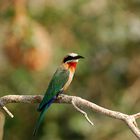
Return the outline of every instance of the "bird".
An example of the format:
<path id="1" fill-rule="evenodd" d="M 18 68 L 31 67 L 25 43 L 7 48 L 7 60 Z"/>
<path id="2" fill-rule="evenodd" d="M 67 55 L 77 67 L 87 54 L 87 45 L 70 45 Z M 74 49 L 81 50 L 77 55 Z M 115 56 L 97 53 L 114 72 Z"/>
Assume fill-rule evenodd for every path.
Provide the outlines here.
<path id="1" fill-rule="evenodd" d="M 68 53 L 63 59 L 62 63 L 57 69 L 52 78 L 50 82 L 43 98 L 37 109 L 40 113 L 39 117 L 36 124 L 33 132 L 33 136 L 35 136 L 37 133 L 40 125 L 43 120 L 44 117 L 46 112 L 50 106 L 57 97 L 57 96 L 65 91 L 69 86 L 73 78 L 76 68 L 77 64 L 79 60 L 79 59 L 83 59 L 84 57 L 75 53 Z"/>

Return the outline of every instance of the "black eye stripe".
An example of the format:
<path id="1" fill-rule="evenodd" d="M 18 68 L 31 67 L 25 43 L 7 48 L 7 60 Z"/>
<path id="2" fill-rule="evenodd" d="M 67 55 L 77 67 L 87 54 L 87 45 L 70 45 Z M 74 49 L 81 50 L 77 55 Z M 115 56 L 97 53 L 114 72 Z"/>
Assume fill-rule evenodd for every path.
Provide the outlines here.
<path id="1" fill-rule="evenodd" d="M 68 57 L 65 57 L 63 61 L 64 63 L 70 60 L 73 60 L 75 58 L 71 56 L 66 56 Z"/>
<path id="2" fill-rule="evenodd" d="M 74 59 L 79 59 L 80 57 L 79 56 L 75 56 L 75 57 L 72 58 Z"/>
<path id="3" fill-rule="evenodd" d="M 67 56 L 63 59 L 63 63 L 64 63 L 71 60 L 75 60 L 80 59 L 85 57 L 78 55 L 76 56 Z"/>

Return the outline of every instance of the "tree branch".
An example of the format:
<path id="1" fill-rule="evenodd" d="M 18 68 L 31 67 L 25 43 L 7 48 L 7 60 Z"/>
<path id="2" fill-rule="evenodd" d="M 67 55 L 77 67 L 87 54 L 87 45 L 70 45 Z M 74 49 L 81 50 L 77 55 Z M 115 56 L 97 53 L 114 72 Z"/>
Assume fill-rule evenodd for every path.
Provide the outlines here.
<path id="1" fill-rule="evenodd" d="M 124 121 L 128 126 L 130 129 L 135 135 L 139 140 L 140 138 L 140 131 L 138 127 L 137 126 L 136 119 L 140 118 L 140 113 L 137 113 L 132 115 L 128 115 L 117 111 L 113 111 L 102 107 L 95 104 L 91 102 L 86 100 L 79 97 L 74 96 L 70 96 L 61 94 L 62 95 L 59 95 L 55 102 L 56 103 L 64 103 L 69 104 L 76 105 L 76 106 L 79 110 L 77 111 L 79 111 L 83 114 L 81 111 L 83 111 L 78 107 L 86 107 L 92 110 L 110 117 Z M 7 104 L 12 103 L 40 103 L 43 97 L 44 96 L 38 95 L 8 95 L 0 98 L 0 106 L 3 107 Z M 84 115 L 86 114 L 85 112 Z"/>
<path id="2" fill-rule="evenodd" d="M 75 109 L 84 115 L 88 122 L 92 125 L 94 125 L 94 124 L 88 117 L 87 113 L 79 108 L 75 103 L 73 99 L 72 102 L 71 102 Z"/>

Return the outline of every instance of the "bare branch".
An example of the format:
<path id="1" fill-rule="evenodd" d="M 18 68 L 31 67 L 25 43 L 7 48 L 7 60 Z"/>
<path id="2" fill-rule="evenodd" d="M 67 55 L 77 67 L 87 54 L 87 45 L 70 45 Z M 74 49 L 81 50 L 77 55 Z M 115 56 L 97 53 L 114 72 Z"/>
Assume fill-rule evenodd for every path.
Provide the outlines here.
<path id="1" fill-rule="evenodd" d="M 5 112 L 12 118 L 15 116 L 9 111 L 7 107 L 4 106 L 2 107 Z"/>
<path id="2" fill-rule="evenodd" d="M 72 104 L 76 110 L 83 114 L 87 120 L 91 125 L 95 125 L 94 124 L 88 117 L 87 113 L 79 108 L 75 103 L 73 99 L 72 102 Z"/>
<path id="3" fill-rule="evenodd" d="M 80 108 L 79 107 L 86 107 L 92 110 L 110 117 L 124 121 L 128 126 L 130 129 L 135 135 L 139 140 L 140 138 L 140 131 L 138 127 L 137 126 L 136 119 L 140 118 L 140 113 L 137 113 L 132 115 L 128 115 L 117 111 L 113 111 L 102 107 L 95 104 L 91 102 L 86 100 L 79 97 L 74 96 L 70 96 L 61 94 L 62 95 L 59 95 L 55 102 L 56 103 L 63 103 L 76 105 L 76 108 L 78 104 L 78 107 L 79 111 L 82 113 Z M 0 106 L 5 106 L 6 104 L 13 103 L 40 103 L 43 97 L 44 96 L 38 95 L 8 95 L 0 98 Z M 74 104 L 73 103 L 74 100 Z"/>
<path id="4" fill-rule="evenodd" d="M 136 119 L 140 118 L 140 112 L 138 113 L 137 113 L 133 115 L 135 119 Z"/>

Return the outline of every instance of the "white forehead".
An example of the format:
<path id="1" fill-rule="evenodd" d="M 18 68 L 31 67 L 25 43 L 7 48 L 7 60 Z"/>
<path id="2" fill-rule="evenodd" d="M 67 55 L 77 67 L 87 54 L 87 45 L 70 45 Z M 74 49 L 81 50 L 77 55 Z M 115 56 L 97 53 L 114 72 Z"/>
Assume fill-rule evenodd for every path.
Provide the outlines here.
<path id="1" fill-rule="evenodd" d="M 74 57 L 79 55 L 75 53 L 69 53 L 68 55 Z"/>

